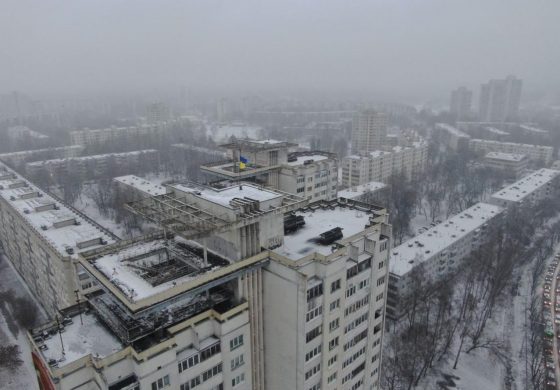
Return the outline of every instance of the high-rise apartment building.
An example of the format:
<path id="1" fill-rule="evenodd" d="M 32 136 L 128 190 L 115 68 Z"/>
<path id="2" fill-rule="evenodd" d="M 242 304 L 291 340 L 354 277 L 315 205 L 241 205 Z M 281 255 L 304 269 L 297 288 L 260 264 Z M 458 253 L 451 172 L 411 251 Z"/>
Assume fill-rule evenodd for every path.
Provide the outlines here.
<path id="1" fill-rule="evenodd" d="M 170 117 L 170 111 L 168 106 L 161 102 L 156 102 L 148 105 L 146 109 L 147 119 L 147 124 L 156 124 L 164 122 L 169 121 Z"/>
<path id="2" fill-rule="evenodd" d="M 464 87 L 460 87 L 451 92 L 450 105 L 450 113 L 454 115 L 457 120 L 462 120 L 468 117 L 471 110 L 472 98 L 472 91 Z"/>
<path id="3" fill-rule="evenodd" d="M 129 204 L 129 209 L 165 227 L 166 231 L 81 253 L 77 262 L 96 280 L 100 290 L 81 303 L 62 312 L 62 325 L 52 322 L 33 330 L 30 335 L 35 365 L 44 388 L 62 389 L 88 386 L 103 389 L 212 389 L 216 390 L 313 389 L 379 389 L 379 383 L 391 231 L 386 210 L 377 206 L 348 200 L 308 203 L 304 198 L 244 184 L 221 190 L 179 185 L 167 185 L 167 192 Z"/>
<path id="4" fill-rule="evenodd" d="M 359 112 L 353 119 L 352 124 L 352 148 L 353 152 L 368 152 L 382 149 L 387 133 L 387 119 L 385 114 L 381 112 L 370 110 Z"/>
<path id="5" fill-rule="evenodd" d="M 518 79 L 511 75 L 503 79 L 494 79 L 485 84 L 481 85 L 479 101 L 479 119 L 482 121 L 489 121 L 502 122 L 515 119 L 518 115 L 520 101 L 522 88 L 522 80 Z"/>

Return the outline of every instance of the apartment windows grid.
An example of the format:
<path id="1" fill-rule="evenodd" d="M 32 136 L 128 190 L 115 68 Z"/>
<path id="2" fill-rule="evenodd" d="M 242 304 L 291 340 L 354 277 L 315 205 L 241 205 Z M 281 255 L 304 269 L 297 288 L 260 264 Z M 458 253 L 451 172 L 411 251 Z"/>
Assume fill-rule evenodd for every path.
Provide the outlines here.
<path id="1" fill-rule="evenodd" d="M 170 380 L 169 375 L 166 375 L 164 376 L 153 382 L 152 381 L 151 388 L 153 390 L 159 390 L 164 388 L 170 386 Z"/>
<path id="2" fill-rule="evenodd" d="M 377 302 L 383 299 L 383 293 L 380 293 L 380 294 L 376 296 L 376 302 Z"/>
<path id="3" fill-rule="evenodd" d="M 221 352 L 221 346 L 218 340 L 218 342 L 205 348 L 198 353 L 186 358 L 178 363 L 178 369 L 180 373 L 200 363 Z"/>
<path id="4" fill-rule="evenodd" d="M 243 345 L 243 336 L 242 334 L 235 337 L 231 340 L 230 341 L 230 349 L 231 351 Z"/>
<path id="5" fill-rule="evenodd" d="M 361 262 L 353 266 L 347 270 L 347 280 L 351 279 L 352 278 L 365 270 L 370 268 L 371 266 L 371 258 L 368 258 L 368 259 Z"/>
<path id="6" fill-rule="evenodd" d="M 336 372 L 334 373 L 327 378 L 327 383 L 331 383 L 336 380 L 337 376 L 337 373 Z"/>
<path id="7" fill-rule="evenodd" d="M 319 390 L 321 389 L 321 385 L 322 384 L 318 383 L 314 385 L 309 388 L 308 390 Z"/>

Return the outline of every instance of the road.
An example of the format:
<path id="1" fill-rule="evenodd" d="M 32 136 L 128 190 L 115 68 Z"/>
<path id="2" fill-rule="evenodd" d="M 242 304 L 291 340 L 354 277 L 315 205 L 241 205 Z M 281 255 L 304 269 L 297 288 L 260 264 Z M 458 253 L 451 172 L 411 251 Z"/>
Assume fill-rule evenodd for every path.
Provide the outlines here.
<path id="1" fill-rule="evenodd" d="M 555 368 L 556 387 L 544 387 L 547 389 L 551 389 L 558 388 L 558 381 L 560 378 L 560 360 L 559 351 L 560 341 L 558 336 L 560 335 L 560 323 L 556 323 L 556 305 L 558 305 L 558 312 L 560 317 L 560 272 L 559 274 L 560 264 L 553 265 L 549 265 L 549 271 L 553 266 L 554 268 L 552 275 L 551 288 L 550 292 L 552 304 L 550 308 L 552 319 L 554 335 L 553 340 L 553 356 Z M 560 254 L 556 254 L 554 260 L 557 264 L 557 259 L 559 258 Z M 546 275 L 550 275 L 548 270 Z M 546 377 L 544 381 L 549 381 Z M 548 369 L 545 371 L 548 373 Z"/>

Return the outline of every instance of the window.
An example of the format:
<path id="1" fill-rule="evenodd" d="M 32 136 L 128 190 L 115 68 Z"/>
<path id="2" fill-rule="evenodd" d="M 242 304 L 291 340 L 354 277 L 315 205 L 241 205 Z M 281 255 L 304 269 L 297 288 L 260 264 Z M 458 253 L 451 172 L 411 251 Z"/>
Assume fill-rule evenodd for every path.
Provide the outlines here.
<path id="1" fill-rule="evenodd" d="M 334 301 L 330 303 L 330 310 L 331 312 L 336 309 L 340 307 L 340 298 L 339 298 Z"/>
<path id="2" fill-rule="evenodd" d="M 178 363 L 179 373 L 180 373 L 192 367 L 200 362 L 199 358 L 199 354 L 198 353 L 194 355 L 183 360 Z"/>
<path id="3" fill-rule="evenodd" d="M 303 175 L 301 175 L 297 177 L 297 183 L 305 183 L 305 176 Z"/>
<path id="4" fill-rule="evenodd" d="M 306 314 L 306 322 L 308 322 L 320 315 L 322 314 L 322 306 L 317 306 Z"/>
<path id="5" fill-rule="evenodd" d="M 329 341 L 329 351 L 333 350 L 335 348 L 339 345 L 339 338 L 338 336 L 333 339 Z"/>
<path id="6" fill-rule="evenodd" d="M 385 277 L 382 277 L 378 279 L 377 282 L 377 286 L 380 286 L 385 283 Z"/>
<path id="7" fill-rule="evenodd" d="M 335 355 L 331 357 L 328 361 L 328 366 L 330 367 L 334 364 L 336 363 L 337 359 L 337 355 Z"/>
<path id="8" fill-rule="evenodd" d="M 355 294 L 356 290 L 356 286 L 350 285 L 350 286 L 346 291 L 346 298 L 348 298 Z"/>
<path id="9" fill-rule="evenodd" d="M 330 322 L 329 327 L 329 331 L 331 332 L 335 330 L 339 327 L 339 318 L 336 318 L 336 319 Z"/>
<path id="10" fill-rule="evenodd" d="M 308 301 L 323 294 L 323 287 L 322 283 L 319 284 L 314 286 L 307 290 L 307 301 Z"/>
<path id="11" fill-rule="evenodd" d="M 322 384 L 318 383 L 314 385 L 309 388 L 308 390 L 319 390 L 321 389 L 321 385 Z"/>
<path id="12" fill-rule="evenodd" d="M 244 358 L 243 354 L 241 354 L 233 359 L 232 361 L 231 359 L 231 371 L 232 371 L 241 366 L 244 364 Z"/>
<path id="13" fill-rule="evenodd" d="M 297 193 L 301 193 L 305 192 L 305 187 L 301 187 L 297 188 Z"/>
<path id="14" fill-rule="evenodd" d="M 243 335 L 238 335 L 240 336 L 237 336 L 231 340 L 230 341 L 230 350 L 233 350 L 243 345 Z"/>
<path id="15" fill-rule="evenodd" d="M 368 286 L 369 284 L 369 279 L 365 279 L 365 280 L 360 281 L 358 285 L 358 289 L 362 289 Z"/>
<path id="16" fill-rule="evenodd" d="M 350 279 L 365 270 L 370 268 L 371 266 L 371 258 L 368 259 L 363 261 L 353 266 L 347 270 L 347 279 Z"/>
<path id="17" fill-rule="evenodd" d="M 330 383 L 331 383 L 336 380 L 337 376 L 337 373 L 336 372 L 334 373 L 328 377 L 327 382 Z"/>
<path id="18" fill-rule="evenodd" d="M 376 302 L 377 302 L 383 299 L 383 293 L 380 293 L 380 294 L 376 296 Z"/>
<path id="19" fill-rule="evenodd" d="M 381 242 L 380 246 L 380 250 L 381 252 L 386 250 L 387 249 L 388 241 L 389 240 L 384 240 L 386 241 Z"/>
<path id="20" fill-rule="evenodd" d="M 306 342 L 309 342 L 318 336 L 322 334 L 322 325 L 320 325 L 315 328 L 308 332 L 307 331 L 306 338 Z"/>
<path id="21" fill-rule="evenodd" d="M 307 353 L 306 354 L 305 358 L 305 362 L 307 362 L 320 353 L 321 353 L 322 347 L 323 346 L 319 345 Z"/>
<path id="22" fill-rule="evenodd" d="M 307 380 L 320 371 L 320 362 L 319 364 L 313 367 L 305 373 L 305 380 Z"/>
<path id="23" fill-rule="evenodd" d="M 196 376 L 198 377 L 193 378 L 185 383 L 181 384 L 180 389 L 181 390 L 190 390 L 200 385 L 201 384 L 201 380 L 200 376 Z"/>
<path id="24" fill-rule="evenodd" d="M 208 359 L 216 354 L 221 352 L 221 346 L 219 342 L 217 343 L 204 349 L 200 352 L 200 362 L 204 361 Z"/>
<path id="25" fill-rule="evenodd" d="M 245 381 L 245 377 L 244 373 L 242 373 L 233 379 L 232 380 L 232 387 L 234 387 L 244 382 Z"/>
<path id="26" fill-rule="evenodd" d="M 152 390 L 157 390 L 162 389 L 165 387 L 170 386 L 170 382 L 169 375 L 165 375 L 164 377 L 160 378 L 154 382 L 153 382 L 151 386 Z"/>
<path id="27" fill-rule="evenodd" d="M 331 283 L 331 293 L 335 292 L 336 291 L 341 288 L 341 280 L 339 279 Z"/>
<path id="28" fill-rule="evenodd" d="M 217 375 L 222 372 L 222 363 L 221 363 L 202 373 L 202 381 L 204 382 L 208 380 L 214 376 Z"/>

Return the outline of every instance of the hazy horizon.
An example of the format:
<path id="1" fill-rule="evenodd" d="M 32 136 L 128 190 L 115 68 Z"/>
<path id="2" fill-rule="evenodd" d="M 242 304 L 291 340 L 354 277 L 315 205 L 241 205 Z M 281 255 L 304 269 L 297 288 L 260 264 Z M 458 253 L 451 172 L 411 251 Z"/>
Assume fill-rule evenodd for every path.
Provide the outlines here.
<path id="1" fill-rule="evenodd" d="M 0 65 L 0 94 L 15 90 L 42 96 L 102 94 L 130 94 L 151 91 L 165 91 L 183 86 L 226 93 L 293 92 L 333 96 L 366 95 L 387 100 L 418 101 L 447 98 L 451 89 L 464 85 L 478 93 L 480 83 L 512 74 L 524 80 L 524 98 L 560 97 L 559 47 L 560 25 L 557 21 L 560 10 L 560 2 L 538 3 L 519 1 L 473 1 L 460 3 L 440 0 L 416 1 L 313 1 L 307 2 L 209 1 L 205 2 L 126 0 L 69 1 L 6 0 L 0 18 L 0 46 L 3 60 Z"/>

